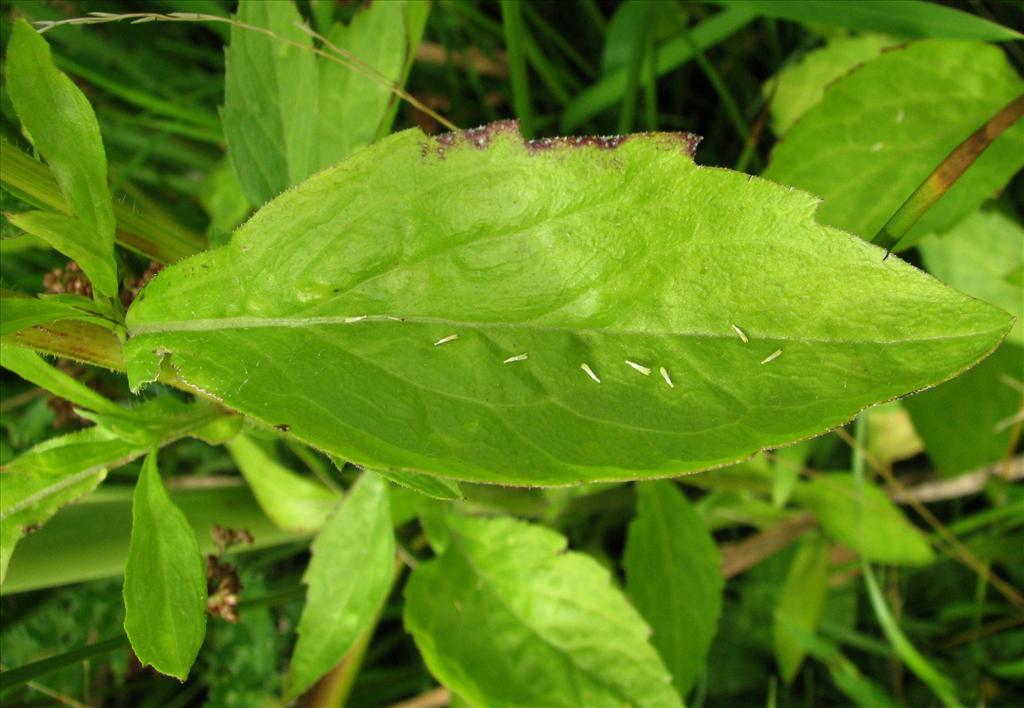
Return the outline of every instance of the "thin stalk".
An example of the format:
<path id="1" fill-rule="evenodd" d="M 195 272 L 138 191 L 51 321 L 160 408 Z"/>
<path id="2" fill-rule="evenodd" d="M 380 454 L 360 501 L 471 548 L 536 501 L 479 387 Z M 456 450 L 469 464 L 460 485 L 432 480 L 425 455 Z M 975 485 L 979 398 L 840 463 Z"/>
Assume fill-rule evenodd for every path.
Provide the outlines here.
<path id="1" fill-rule="evenodd" d="M 128 646 L 128 639 L 125 633 L 121 635 L 91 644 L 9 670 L 0 673 L 0 682 L 5 690 L 11 689 L 53 672 L 110 652 L 120 648 Z"/>
<path id="2" fill-rule="evenodd" d="M 520 129 L 524 137 L 528 139 L 535 137 L 533 109 L 530 94 L 526 52 L 525 29 L 521 14 L 521 6 L 518 0 L 501 0 L 501 7 L 515 113 L 520 122 Z"/>
<path id="3" fill-rule="evenodd" d="M 334 47 L 341 56 L 336 56 L 316 47 L 312 47 L 281 36 L 266 28 L 248 24 L 234 19 L 211 14 L 178 12 L 164 14 L 156 13 L 116 13 L 94 12 L 85 17 L 70 18 L 66 20 L 35 22 L 41 33 L 56 27 L 69 24 L 80 25 L 96 24 L 131 20 L 131 25 L 152 22 L 200 22 L 223 23 L 242 29 L 266 35 L 277 41 L 326 58 L 385 86 L 393 93 L 451 130 L 458 130 L 455 125 L 422 103 L 398 85 L 391 82 L 370 66 L 350 52 Z M 315 31 L 301 24 L 299 28 L 315 36 Z"/>
<path id="4" fill-rule="evenodd" d="M 644 65 L 650 27 L 650 21 L 652 9 L 650 4 L 643 4 L 644 18 L 641 24 L 641 31 L 634 35 L 630 48 L 629 60 L 626 69 L 626 85 L 620 109 L 617 133 L 626 134 L 632 130 L 638 100 L 641 73 Z"/>
<path id="5" fill-rule="evenodd" d="M 1024 116 L 1024 93 L 1005 106 L 976 131 L 953 150 L 917 188 L 873 238 L 871 242 L 886 249 L 886 258 L 923 214 L 940 199 L 993 142 L 1008 129 Z"/>
<path id="6" fill-rule="evenodd" d="M 731 123 L 745 146 L 749 143 L 750 130 L 736 101 L 728 87 L 714 66 L 707 58 L 702 49 L 695 41 L 688 28 L 683 27 L 681 33 L 691 50 L 693 57 L 705 75 L 722 104 Z"/>
<path id="7" fill-rule="evenodd" d="M 931 665 L 924 656 L 920 654 L 899 627 L 888 606 L 866 557 L 861 554 L 861 566 L 869 599 L 876 617 L 888 641 L 902 661 L 930 688 L 946 707 L 961 705 L 956 697 L 954 684 Z M 865 457 L 864 452 L 867 434 L 866 411 L 858 417 L 855 423 L 855 444 L 852 454 L 852 469 L 857 495 L 858 522 L 863 528 L 866 518 L 861 505 L 865 466 Z"/>

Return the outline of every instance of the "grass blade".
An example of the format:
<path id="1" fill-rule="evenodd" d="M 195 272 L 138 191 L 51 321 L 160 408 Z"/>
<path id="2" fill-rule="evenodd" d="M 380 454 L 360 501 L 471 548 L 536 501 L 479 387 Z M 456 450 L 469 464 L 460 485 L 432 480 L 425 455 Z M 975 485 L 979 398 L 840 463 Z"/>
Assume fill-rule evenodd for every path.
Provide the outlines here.
<path id="1" fill-rule="evenodd" d="M 534 119 L 530 95 L 526 61 L 526 46 L 525 29 L 518 0 L 502 0 L 501 7 L 503 21 L 515 112 L 520 122 L 520 130 L 526 138 L 534 138 Z"/>

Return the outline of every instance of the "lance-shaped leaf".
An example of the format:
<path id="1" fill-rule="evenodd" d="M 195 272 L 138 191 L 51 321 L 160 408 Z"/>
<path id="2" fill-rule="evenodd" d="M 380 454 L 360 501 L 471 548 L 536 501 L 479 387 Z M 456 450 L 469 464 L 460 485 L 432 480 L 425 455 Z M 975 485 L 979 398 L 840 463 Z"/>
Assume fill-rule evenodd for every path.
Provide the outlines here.
<path id="1" fill-rule="evenodd" d="M 95 289 L 103 295 L 114 296 L 118 292 L 113 248 L 116 226 L 107 180 L 107 163 L 98 124 L 92 108 L 84 94 L 54 63 L 47 42 L 24 19 L 14 23 L 7 55 L 6 69 L 7 89 L 18 115 L 37 149 L 46 160 L 75 218 L 37 212 L 20 215 L 21 226 L 79 262 Z"/>
<path id="2" fill-rule="evenodd" d="M 183 513 L 170 499 L 157 471 L 156 454 L 154 450 L 144 462 L 134 495 L 132 509 L 132 526 L 124 586 L 125 615 L 124 626 L 134 652 L 143 666 L 151 665 L 159 672 L 185 680 L 205 637 L 207 589 L 205 569 L 196 534 Z"/>
<path id="3" fill-rule="evenodd" d="M 802 543 L 791 564 L 781 591 L 775 611 L 773 631 L 774 651 L 783 680 L 791 684 L 806 656 L 806 649 L 800 639 L 800 631 L 813 635 L 821 618 L 828 590 L 828 559 L 829 547 L 826 540 L 814 534 Z"/>
<path id="4" fill-rule="evenodd" d="M 170 397 L 158 397 L 134 408 L 123 408 L 107 402 L 100 413 L 79 412 L 98 423 L 95 427 L 47 440 L 35 446 L 1 469 L 0 477 L 0 582 L 5 577 L 7 566 L 16 545 L 23 535 L 47 522 L 58 509 L 95 489 L 103 480 L 108 470 L 127 463 L 141 456 L 153 445 L 166 445 L 193 431 L 198 432 L 224 414 L 206 401 L 188 405 Z M 12 363 L 5 346 L 5 366 Z M 19 373 L 33 367 L 29 362 Z"/>
<path id="5" fill-rule="evenodd" d="M 79 406 L 96 412 L 121 413 L 121 408 L 114 403 L 71 376 L 46 362 L 43 358 L 31 350 L 8 345 L 0 345 L 0 365 L 17 374 L 22 378 L 43 388 L 50 392 Z"/>
<path id="6" fill-rule="evenodd" d="M 702 670 L 706 654 L 716 630 L 722 602 L 723 577 L 720 554 L 702 518 L 672 482 L 652 481 L 637 484 L 637 516 L 629 527 L 624 558 L 628 591 L 639 610 L 652 627 L 653 632 L 651 640 L 674 678 L 676 688 L 683 697 L 687 694 Z"/>
<path id="7" fill-rule="evenodd" d="M 287 683 L 287 694 L 293 697 L 301 694 L 338 663 L 372 622 L 388 595 L 394 570 L 394 534 L 391 521 L 388 490 L 384 480 L 371 472 L 365 472 L 338 510 L 326 523 L 313 543 L 311 560 L 303 580 L 309 587 L 298 630 L 299 636 L 291 662 Z"/>
<path id="8" fill-rule="evenodd" d="M 412 634 L 431 672 L 440 682 L 476 706 L 671 706 L 680 704 L 662 661 L 648 642 L 649 629 L 619 591 L 611 586 L 607 571 L 586 554 L 565 552 L 566 539 L 553 531 L 506 518 L 492 519 L 452 518 L 452 537 L 442 557 L 415 568 L 406 586 L 405 627 Z"/>
<path id="9" fill-rule="evenodd" d="M 353 69 L 323 57 L 318 57 L 319 81 L 319 166 L 326 166 L 346 157 L 355 150 L 372 142 L 390 124 L 398 98 L 392 94 L 391 84 L 403 84 L 422 34 L 429 6 L 420 0 L 372 3 L 357 13 L 349 25 L 335 24 L 328 37 L 330 43 L 356 57 L 358 69 Z"/>
<path id="10" fill-rule="evenodd" d="M 930 40 L 885 52 L 834 83 L 819 102 L 798 121 L 775 150 L 764 177 L 820 195 L 825 200 L 818 213 L 822 222 L 871 239 L 913 192 L 956 147 L 1024 91 L 1024 83 L 1000 48 L 978 42 Z M 947 231 L 1002 188 L 1024 164 L 1024 122 L 1017 123 L 994 142 L 908 233 L 901 245 L 905 248 L 927 233 Z"/>
<path id="11" fill-rule="evenodd" d="M 104 479 L 108 468 L 127 461 L 133 457 L 134 447 L 109 431 L 98 428 L 90 428 L 79 432 L 50 439 L 37 445 L 3 468 L 0 475 L 0 582 L 5 577 L 9 561 L 17 542 L 26 532 L 38 528 L 63 506 L 94 490 Z"/>
<path id="12" fill-rule="evenodd" d="M 227 448 L 261 507 L 280 529 L 296 531 L 314 531 L 322 526 L 339 501 L 339 497 L 321 484 L 298 475 L 281 464 L 264 450 L 251 438 L 242 433 L 226 444 Z"/>
<path id="13" fill-rule="evenodd" d="M 274 200 L 235 233 L 230 244 L 165 270 L 139 295 L 128 314 L 126 358 L 133 387 L 157 377 L 162 359 L 185 382 L 235 408 L 353 463 L 476 481 L 538 485 L 660 476 L 711 467 L 825 431 L 868 405 L 948 380 L 990 352 L 1010 328 L 1010 315 L 958 293 L 860 239 L 814 223 L 814 197 L 728 170 L 697 167 L 690 156 L 693 136 L 660 134 L 608 139 L 582 138 L 524 143 L 512 123 L 434 138 L 412 129 L 385 139 Z"/>
<path id="14" fill-rule="evenodd" d="M 272 2 L 241 0 L 235 18 L 238 22 L 267 30 L 278 36 L 272 37 L 250 27 L 232 26 L 230 44 L 226 53 L 225 102 L 221 115 L 232 164 L 246 198 L 254 205 L 259 206 L 312 173 L 317 168 L 317 58 L 312 52 L 312 38 L 295 25 L 303 21 L 291 0 Z"/>

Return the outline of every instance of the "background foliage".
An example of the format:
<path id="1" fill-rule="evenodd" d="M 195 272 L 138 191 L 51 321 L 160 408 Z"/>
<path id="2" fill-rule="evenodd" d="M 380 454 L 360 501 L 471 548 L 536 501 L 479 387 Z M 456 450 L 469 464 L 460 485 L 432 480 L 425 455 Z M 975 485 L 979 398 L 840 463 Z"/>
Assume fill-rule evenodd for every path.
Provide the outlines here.
<path id="1" fill-rule="evenodd" d="M 961 291 L 1018 317 L 1002 346 L 970 371 L 923 393 L 871 408 L 853 425 L 713 471 L 671 480 L 533 489 L 481 485 L 347 463 L 300 443 L 269 401 L 260 426 L 188 393 L 170 377 L 133 395 L 124 376 L 123 310 L 159 267 L 228 241 L 229 234 L 267 200 L 395 130 L 416 126 L 430 134 L 515 117 L 525 137 L 669 130 L 703 135 L 695 161 L 764 177 L 820 196 L 817 220 L 869 240 L 951 149 L 1022 91 L 1024 9 L 1016 3 L 804 2 L 493 1 L 236 3 L 209 0 L 125 3 L 9 1 L 3 7 L 2 178 L 3 395 L 0 410 L 2 610 L 0 696 L 5 705 L 280 705 L 297 697 L 306 705 L 545 705 L 738 705 L 1017 705 L 1024 702 L 1024 505 L 1020 437 L 1024 379 L 1024 229 L 1024 121 L 1009 129 L 897 246 L 898 255 Z M 871 325 L 923 333 L 934 303 L 961 307 L 963 331 L 1002 316 L 943 290 L 917 307 L 898 278 L 883 292 L 841 291 L 848 273 L 828 274 L 838 255 L 809 250 L 798 257 L 819 265 L 816 286 L 854 334 Z M 69 25 L 37 35 L 22 23 L 135 11 L 207 13 L 273 29 L 286 43 L 225 22 Z M 972 362 L 982 351 L 943 344 L 906 366 L 938 371 L 935 361 Z M 87 343 L 77 356 L 107 368 L 32 355 L 66 338 Z M 898 382 L 872 380 L 872 401 L 922 385 L 909 375 Z M 408 201 L 388 174 L 373 189 L 389 210 Z M 208 295 L 245 265 L 236 258 L 199 283 Z M 182 293 L 190 281 L 178 269 L 161 280 Z M 367 65 L 343 66 L 331 47 L 352 52 Z M 571 182 L 601 179 L 583 162 Z M 285 241 L 294 211 L 272 223 Z M 404 85 L 409 100 L 397 101 L 385 83 Z M 736 226 L 725 207 L 707 218 Z M 312 213 L 301 188 L 288 197 Z M 820 414 L 807 431 L 828 427 Z"/>

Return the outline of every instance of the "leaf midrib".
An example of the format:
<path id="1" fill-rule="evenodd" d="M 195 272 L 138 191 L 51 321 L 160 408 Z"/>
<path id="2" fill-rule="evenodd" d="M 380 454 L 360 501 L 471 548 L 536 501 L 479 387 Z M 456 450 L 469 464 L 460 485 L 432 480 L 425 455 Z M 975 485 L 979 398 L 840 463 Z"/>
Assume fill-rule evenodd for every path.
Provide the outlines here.
<path id="1" fill-rule="evenodd" d="M 130 338 L 161 333 L 208 332 L 235 329 L 293 328 L 301 329 L 327 325 L 353 325 L 387 323 L 398 324 L 445 325 L 455 328 L 477 329 L 490 328 L 535 330 L 540 332 L 583 333 L 671 338 L 716 339 L 739 340 L 734 331 L 715 332 L 703 330 L 662 331 L 658 330 L 616 329 L 583 325 L 576 327 L 505 322 L 468 321 L 440 317 L 377 315 L 340 315 L 307 317 L 240 317 L 206 318 L 145 323 L 129 326 Z M 743 329 L 752 342 L 761 341 L 815 344 L 902 344 L 920 342 L 943 342 L 983 336 L 1009 330 L 1008 325 L 968 333 L 888 339 L 869 338 L 859 339 L 837 337 L 833 338 L 765 334 L 748 330 L 741 321 L 735 324 Z M 725 321 L 724 327 L 734 324 Z"/>

